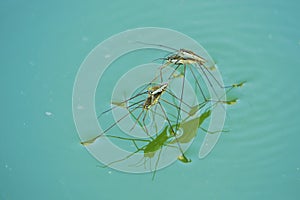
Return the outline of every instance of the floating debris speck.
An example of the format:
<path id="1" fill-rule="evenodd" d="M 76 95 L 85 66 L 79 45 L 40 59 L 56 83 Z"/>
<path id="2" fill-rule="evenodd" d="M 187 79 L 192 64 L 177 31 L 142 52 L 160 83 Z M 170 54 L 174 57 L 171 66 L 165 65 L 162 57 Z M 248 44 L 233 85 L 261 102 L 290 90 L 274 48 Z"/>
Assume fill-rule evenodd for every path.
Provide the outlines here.
<path id="1" fill-rule="evenodd" d="M 50 112 L 46 111 L 45 114 L 47 116 L 49 116 L 54 115 Z"/>
<path id="2" fill-rule="evenodd" d="M 81 105 L 78 105 L 77 108 L 79 110 L 83 110 L 85 108 Z"/>
<path id="3" fill-rule="evenodd" d="M 270 41 L 273 37 L 273 35 L 272 34 L 268 34 L 268 39 L 270 39 Z"/>
<path id="4" fill-rule="evenodd" d="M 34 61 L 29 61 L 29 65 L 31 66 L 35 66 L 36 65 Z"/>
<path id="5" fill-rule="evenodd" d="M 89 40 L 89 38 L 85 36 L 83 36 L 82 38 L 82 42 L 83 41 L 85 42 Z"/>

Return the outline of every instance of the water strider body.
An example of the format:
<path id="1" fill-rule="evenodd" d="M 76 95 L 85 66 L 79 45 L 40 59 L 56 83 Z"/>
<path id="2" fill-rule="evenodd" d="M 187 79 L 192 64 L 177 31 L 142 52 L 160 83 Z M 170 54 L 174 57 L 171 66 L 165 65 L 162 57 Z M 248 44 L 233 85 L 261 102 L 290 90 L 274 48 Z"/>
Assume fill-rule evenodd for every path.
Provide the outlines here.
<path id="1" fill-rule="evenodd" d="M 205 59 L 202 57 L 193 52 L 193 51 L 185 49 L 178 49 L 176 53 L 172 55 L 167 57 L 166 60 L 171 63 L 176 64 L 194 64 L 196 63 L 202 66 L 203 65 L 206 63 L 206 59 Z"/>
<path id="2" fill-rule="evenodd" d="M 162 94 L 166 91 L 168 84 L 169 83 L 166 83 L 148 88 L 148 96 L 143 106 L 144 109 L 149 110 L 153 105 L 157 104 Z"/>

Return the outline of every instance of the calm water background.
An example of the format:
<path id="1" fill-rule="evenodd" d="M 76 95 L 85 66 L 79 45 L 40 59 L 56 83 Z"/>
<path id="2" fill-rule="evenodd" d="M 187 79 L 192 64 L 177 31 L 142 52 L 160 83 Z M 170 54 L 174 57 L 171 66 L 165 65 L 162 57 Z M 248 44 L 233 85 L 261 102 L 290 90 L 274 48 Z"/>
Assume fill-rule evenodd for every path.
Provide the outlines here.
<path id="1" fill-rule="evenodd" d="M 299 105 L 300 93 L 298 76 L 300 72 L 300 2 L 295 0 L 275 1 L 261 1 L 257 0 L 203 1 L 123 1 L 106 2 L 96 1 L 45 1 L 0 1 L 1 85 L 1 128 L 0 151 L 0 199 L 118 199 L 180 199 L 187 198 L 212 199 L 300 199 L 300 148 Z M 211 154 L 203 160 L 194 159 L 191 164 L 185 165 L 177 162 L 165 169 L 158 172 L 155 181 L 151 181 L 151 174 L 133 175 L 96 167 L 99 163 L 81 146 L 72 117 L 72 89 L 76 74 L 82 61 L 91 50 L 99 43 L 112 35 L 128 29 L 145 26 L 153 26 L 169 28 L 185 33 L 203 45 L 217 63 L 226 83 L 247 80 L 246 86 L 235 94 L 240 97 L 240 103 L 230 108 L 226 126 L 231 132 L 222 135 L 221 139 Z M 52 116 L 47 116 L 45 112 L 51 112 Z"/>

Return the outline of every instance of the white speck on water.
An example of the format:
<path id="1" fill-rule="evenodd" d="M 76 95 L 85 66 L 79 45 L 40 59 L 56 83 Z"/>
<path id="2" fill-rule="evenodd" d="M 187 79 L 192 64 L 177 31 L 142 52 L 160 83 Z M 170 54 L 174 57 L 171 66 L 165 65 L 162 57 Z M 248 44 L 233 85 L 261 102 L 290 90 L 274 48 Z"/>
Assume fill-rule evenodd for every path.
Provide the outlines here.
<path id="1" fill-rule="evenodd" d="M 273 37 L 272 34 L 268 34 L 268 39 L 272 40 Z"/>
<path id="2" fill-rule="evenodd" d="M 277 15 L 279 13 L 277 9 L 273 10 L 274 14 Z"/>
<path id="3" fill-rule="evenodd" d="M 298 172 L 300 169 L 299 167 L 295 169 L 297 170 Z"/>
<path id="4" fill-rule="evenodd" d="M 107 54 L 104 56 L 106 59 L 111 57 L 111 55 L 109 54 Z"/>
<path id="5" fill-rule="evenodd" d="M 85 36 L 83 36 L 82 38 L 82 42 L 83 41 L 85 42 L 89 40 L 89 38 Z"/>
<path id="6" fill-rule="evenodd" d="M 50 116 L 53 115 L 51 112 L 47 111 L 45 113 L 46 116 Z"/>
<path id="7" fill-rule="evenodd" d="M 29 61 L 29 65 L 31 66 L 35 66 L 35 62 L 33 61 Z"/>
<path id="8" fill-rule="evenodd" d="M 108 174 L 112 174 L 112 171 L 108 171 Z"/>
<path id="9" fill-rule="evenodd" d="M 77 105 L 77 109 L 79 110 L 83 110 L 85 108 L 81 105 Z"/>
<path id="10" fill-rule="evenodd" d="M 4 166 L 7 170 L 12 171 L 12 168 L 10 167 L 9 166 L 6 162 Z"/>

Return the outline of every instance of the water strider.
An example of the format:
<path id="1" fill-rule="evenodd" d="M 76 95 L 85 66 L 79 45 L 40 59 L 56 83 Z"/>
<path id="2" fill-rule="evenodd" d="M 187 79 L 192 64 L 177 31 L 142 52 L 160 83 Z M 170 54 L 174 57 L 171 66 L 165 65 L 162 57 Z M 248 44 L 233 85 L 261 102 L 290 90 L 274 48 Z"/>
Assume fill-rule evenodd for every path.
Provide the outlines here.
<path id="1" fill-rule="evenodd" d="M 215 65 L 211 66 L 207 66 L 207 60 L 203 57 L 190 50 L 182 48 L 178 49 L 164 45 L 160 44 L 154 44 L 137 41 L 136 42 L 146 45 L 160 47 L 174 51 L 169 55 L 161 59 L 165 61 L 159 69 L 160 77 L 162 77 L 163 71 L 166 67 L 171 65 L 176 66 L 168 79 L 169 80 L 175 76 L 179 76 L 174 74 L 177 71 L 181 71 L 180 74 L 183 77 L 182 90 L 184 90 L 184 84 L 186 76 L 187 68 L 189 71 L 191 76 L 194 80 L 197 88 L 201 94 L 204 100 L 208 100 L 208 98 L 204 91 L 202 84 L 199 82 L 201 78 L 206 80 L 217 98 L 217 100 L 220 100 L 220 95 L 218 95 L 216 91 L 216 87 L 223 89 L 227 88 L 240 87 L 245 83 L 243 82 L 226 86 L 220 83 L 220 79 L 219 81 L 212 72 L 216 69 Z M 199 70 L 202 76 L 197 76 L 197 72 L 194 70 Z"/>

